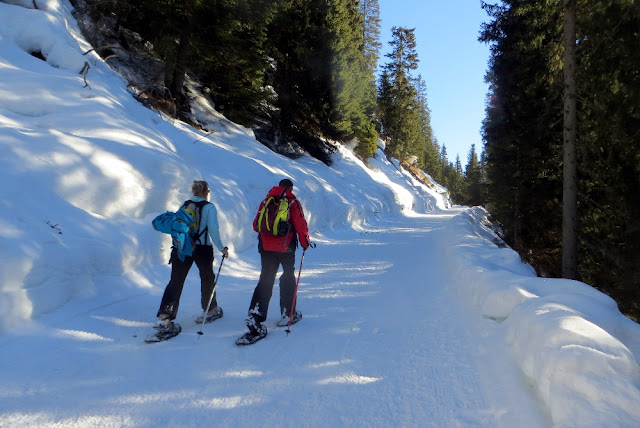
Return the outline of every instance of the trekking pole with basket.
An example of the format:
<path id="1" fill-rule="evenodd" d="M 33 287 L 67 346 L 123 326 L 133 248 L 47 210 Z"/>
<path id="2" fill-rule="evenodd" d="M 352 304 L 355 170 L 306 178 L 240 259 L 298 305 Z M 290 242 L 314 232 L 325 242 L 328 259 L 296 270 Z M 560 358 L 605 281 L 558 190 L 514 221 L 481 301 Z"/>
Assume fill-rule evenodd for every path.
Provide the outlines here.
<path id="1" fill-rule="evenodd" d="M 226 256 L 223 253 L 222 258 L 217 275 L 216 276 L 212 290 L 207 307 L 204 311 L 202 317 L 202 323 L 200 331 L 197 332 L 198 336 L 204 335 L 203 334 L 202 328 L 203 329 L 206 322 L 206 316 L 210 308 L 213 298 L 218 280 L 219 280 L 220 272 Z"/>
<path id="2" fill-rule="evenodd" d="M 286 331 L 288 337 L 292 323 L 294 312 L 294 308 L 296 307 L 297 295 L 298 288 L 300 280 L 303 263 L 305 254 L 307 249 L 304 249 L 301 258 L 298 276 L 293 296 L 291 309 L 290 311 L 289 320 Z M 315 248 L 316 245 L 313 243 L 309 243 L 309 248 Z"/>

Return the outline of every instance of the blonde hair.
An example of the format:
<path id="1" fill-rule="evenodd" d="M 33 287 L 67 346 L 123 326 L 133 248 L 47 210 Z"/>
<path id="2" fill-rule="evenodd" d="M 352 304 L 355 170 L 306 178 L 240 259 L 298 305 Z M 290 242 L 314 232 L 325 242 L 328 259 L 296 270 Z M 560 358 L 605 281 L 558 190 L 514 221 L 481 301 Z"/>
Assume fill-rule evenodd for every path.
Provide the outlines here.
<path id="1" fill-rule="evenodd" d="M 203 198 L 206 198 L 209 191 L 209 186 L 207 182 L 203 180 L 194 180 L 191 189 L 193 195 Z"/>

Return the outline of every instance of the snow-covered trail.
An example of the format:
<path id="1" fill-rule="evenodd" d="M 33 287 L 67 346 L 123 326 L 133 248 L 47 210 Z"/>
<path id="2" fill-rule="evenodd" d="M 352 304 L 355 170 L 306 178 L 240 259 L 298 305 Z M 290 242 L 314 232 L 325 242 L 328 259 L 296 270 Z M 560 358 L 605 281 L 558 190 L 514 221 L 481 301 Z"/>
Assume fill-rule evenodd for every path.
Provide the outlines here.
<path id="1" fill-rule="evenodd" d="M 168 342 L 146 346 L 142 340 L 149 331 L 169 272 L 167 266 L 155 267 L 148 277 L 156 286 L 150 291 L 132 288 L 129 296 L 102 295 L 84 302 L 71 302 L 61 310 L 37 320 L 39 324 L 0 338 L 1 361 L 0 426 L 28 427 L 100 427 L 215 426 L 326 426 L 541 427 L 550 424 L 533 392 L 514 365 L 505 346 L 500 325 L 477 316 L 470 308 L 461 307 L 448 288 L 449 278 L 442 250 L 448 239 L 441 230 L 451 215 L 402 218 L 360 231 L 345 230 L 325 236 L 313 235 L 319 246 L 305 254 L 298 306 L 304 317 L 287 338 L 284 328 L 276 328 L 279 289 L 275 287 L 268 321 L 269 337 L 251 347 L 237 348 L 232 342 L 244 329 L 243 320 L 258 275 L 259 261 L 255 249 L 226 260 L 219 282 L 219 302 L 225 311 L 225 317 L 206 327 L 200 339 L 193 320 L 199 313 L 197 268 L 192 271 L 185 286 L 178 320 L 183 326 L 183 334 Z"/>

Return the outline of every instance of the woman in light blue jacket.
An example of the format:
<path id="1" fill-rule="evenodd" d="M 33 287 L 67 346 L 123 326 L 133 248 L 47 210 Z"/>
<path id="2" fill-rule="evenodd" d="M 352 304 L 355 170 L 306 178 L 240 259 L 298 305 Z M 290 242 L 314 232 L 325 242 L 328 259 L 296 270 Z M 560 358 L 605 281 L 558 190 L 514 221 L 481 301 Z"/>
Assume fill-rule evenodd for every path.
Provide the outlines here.
<path id="1" fill-rule="evenodd" d="M 216 207 L 208 199 L 210 192 L 208 182 L 195 180 L 192 185 L 193 197 L 182 205 L 187 209 L 195 213 L 196 222 L 198 233 L 196 238 L 192 256 L 187 256 L 181 261 L 176 248 L 172 249 L 170 262 L 172 265 L 171 278 L 165 290 L 157 315 L 159 322 L 157 328 L 161 330 L 179 332 L 180 326 L 172 321 L 176 318 L 183 287 L 188 273 L 194 261 L 199 270 L 201 281 L 201 306 L 204 312 L 212 297 L 210 308 L 203 320 L 201 316 L 196 322 L 211 322 L 223 316 L 223 310 L 218 306 L 215 293 L 211 296 L 214 287 L 215 275 L 213 271 L 213 263 L 214 259 L 213 244 L 220 250 L 224 257 L 228 257 L 228 248 L 222 245 L 219 233 L 219 226 Z"/>

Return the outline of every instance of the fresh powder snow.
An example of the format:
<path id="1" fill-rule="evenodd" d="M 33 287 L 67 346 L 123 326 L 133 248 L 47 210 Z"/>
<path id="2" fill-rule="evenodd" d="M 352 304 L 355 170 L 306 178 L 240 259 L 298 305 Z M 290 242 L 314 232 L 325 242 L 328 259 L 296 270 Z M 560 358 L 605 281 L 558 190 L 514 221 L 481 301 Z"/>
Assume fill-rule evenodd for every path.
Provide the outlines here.
<path id="1" fill-rule="evenodd" d="M 256 141 L 252 132 L 218 115 L 204 96 L 195 99 L 193 114 L 207 131 L 197 129 L 146 108 L 136 101 L 126 82 L 98 57 L 82 36 L 67 0 L 3 0 L 0 4 L 0 168 L 0 427 L 272 427 L 640 427 L 640 327 L 620 314 L 614 301 L 582 282 L 540 277 L 492 231 L 488 213 L 481 207 L 451 207 L 442 188 L 423 185 L 380 150 L 364 164 L 346 148 L 339 148 L 330 167 L 308 156 L 292 160 L 272 152 Z M 225 317 L 201 328 L 194 319 L 201 314 L 198 271 L 194 266 L 185 285 L 177 320 L 184 329 L 179 336 L 159 344 L 146 344 L 169 274 L 170 238 L 151 229 L 151 219 L 168 210 L 175 211 L 186 198 L 193 179 L 206 179 L 219 214 L 221 238 L 231 251 L 221 270 L 216 291 Z M 297 305 L 304 318 L 288 334 L 277 326 L 279 289 L 276 281 L 265 339 L 249 347 L 235 347 L 234 340 L 245 331 L 244 321 L 260 269 L 256 235 L 251 226 L 257 207 L 271 187 L 284 177 L 292 178 L 317 248 L 296 252 L 296 276 L 301 266 Z M 222 256 L 216 251 L 216 273 Z"/>

